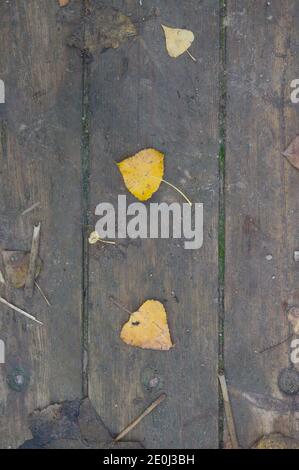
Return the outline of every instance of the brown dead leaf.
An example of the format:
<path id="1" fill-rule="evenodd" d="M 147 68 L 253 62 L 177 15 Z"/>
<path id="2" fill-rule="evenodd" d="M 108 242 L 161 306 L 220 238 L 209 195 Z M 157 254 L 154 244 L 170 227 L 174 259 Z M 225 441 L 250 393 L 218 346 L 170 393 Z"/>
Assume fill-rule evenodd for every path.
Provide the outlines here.
<path id="1" fill-rule="evenodd" d="M 295 168 L 299 170 L 299 136 L 297 136 L 291 143 L 287 149 L 283 152 L 283 156 L 287 158 L 287 159 Z"/>
<path id="2" fill-rule="evenodd" d="M 154 300 L 147 300 L 139 309 L 139 310 L 131 314 L 129 320 L 123 327 L 120 336 L 121 338 L 126 344 L 144 349 L 163 350 L 168 350 L 173 347 L 167 321 L 167 315 L 164 307 L 161 302 Z"/>
<path id="3" fill-rule="evenodd" d="M 81 21 L 79 26 L 75 30 L 68 42 L 69 46 L 77 48 L 84 52 L 92 55 L 103 50 L 111 48 L 116 49 L 129 38 L 137 35 L 137 31 L 130 18 L 126 16 L 118 10 L 94 1 L 90 3 L 89 14 Z"/>
<path id="4" fill-rule="evenodd" d="M 68 5 L 70 0 L 58 0 L 58 2 L 60 6 L 60 7 L 64 7 L 64 6 Z"/>
<path id="5" fill-rule="evenodd" d="M 5 280 L 2 272 L 0 269 L 0 282 L 1 284 L 5 284 Z"/>
<path id="6" fill-rule="evenodd" d="M 295 335 L 299 335 L 299 308 L 297 307 L 292 307 L 289 311 L 288 315 L 288 319 L 291 324 L 292 324 L 293 330 Z"/>
<path id="7" fill-rule="evenodd" d="M 267 436 L 263 436 L 253 447 L 255 449 L 274 449 L 299 449 L 299 441 L 296 440 L 292 438 L 283 436 L 283 435 L 277 433 L 275 434 L 271 434 Z"/>
<path id="8" fill-rule="evenodd" d="M 25 284 L 28 272 L 30 260 L 30 252 L 16 251 L 11 251 L 4 250 L 2 253 L 6 276 L 6 280 L 15 288 L 21 288 L 25 286 Z M 38 256 L 36 267 L 35 279 L 37 278 L 41 270 L 42 265 L 42 261 Z"/>

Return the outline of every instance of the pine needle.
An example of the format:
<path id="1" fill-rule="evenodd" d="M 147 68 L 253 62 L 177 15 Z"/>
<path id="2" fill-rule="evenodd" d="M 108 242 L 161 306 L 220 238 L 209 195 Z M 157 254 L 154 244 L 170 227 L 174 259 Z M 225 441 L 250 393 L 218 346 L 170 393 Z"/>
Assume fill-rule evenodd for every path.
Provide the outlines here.
<path id="1" fill-rule="evenodd" d="M 0 282 L 1 284 L 5 284 L 5 280 L 2 272 L 1 271 L 0 269 Z"/>
<path id="2" fill-rule="evenodd" d="M 132 430 L 149 414 L 159 405 L 164 401 L 166 397 L 167 397 L 165 393 L 163 393 L 140 415 L 119 434 L 115 437 L 114 442 L 116 442 L 120 441 L 124 437 Z"/>
<path id="3" fill-rule="evenodd" d="M 33 316 L 25 311 L 14 305 L 10 303 L 5 299 L 1 297 L 0 298 L 0 302 L 9 307 L 15 311 L 21 314 L 35 322 L 41 325 L 43 325 L 43 323 L 38 320 Z"/>
<path id="4" fill-rule="evenodd" d="M 51 304 L 43 291 L 39 284 L 35 281 L 35 285 L 40 293 L 43 299 L 44 299 L 48 306 L 51 306 Z"/>

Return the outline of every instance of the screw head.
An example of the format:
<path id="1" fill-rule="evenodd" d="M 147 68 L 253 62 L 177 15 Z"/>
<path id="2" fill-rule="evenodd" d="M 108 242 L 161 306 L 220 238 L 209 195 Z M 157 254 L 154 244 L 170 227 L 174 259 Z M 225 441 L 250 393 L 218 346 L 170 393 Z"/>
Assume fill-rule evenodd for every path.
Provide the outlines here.
<path id="1" fill-rule="evenodd" d="M 159 390 L 164 387 L 163 386 L 163 380 L 161 376 L 159 375 L 158 371 L 151 367 L 146 367 L 142 370 L 141 375 L 141 382 L 145 389 L 150 392 Z"/>
<path id="2" fill-rule="evenodd" d="M 299 393 L 299 373 L 295 370 L 297 369 L 289 368 L 284 368 L 280 373 L 278 379 L 278 385 L 280 390 L 284 393 L 288 395 L 295 395 Z"/>
<path id="3" fill-rule="evenodd" d="M 29 381 L 29 376 L 23 368 L 19 367 L 18 367 L 13 370 L 7 375 L 7 382 L 9 387 L 13 390 L 17 392 L 21 392 L 25 390 L 26 390 L 30 380 Z"/>

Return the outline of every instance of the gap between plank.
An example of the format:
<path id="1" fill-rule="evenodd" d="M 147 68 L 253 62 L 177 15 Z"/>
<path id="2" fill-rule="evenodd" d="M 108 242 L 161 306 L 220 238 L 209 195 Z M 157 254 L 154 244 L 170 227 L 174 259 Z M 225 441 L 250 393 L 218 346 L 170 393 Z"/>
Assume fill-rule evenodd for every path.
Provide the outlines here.
<path id="1" fill-rule="evenodd" d="M 88 241 L 89 223 L 90 191 L 90 66 L 88 54 L 83 51 L 82 58 L 82 121 L 81 152 L 82 176 L 82 265 L 82 287 L 83 291 L 82 296 L 82 376 L 82 390 L 83 396 L 88 396 L 88 347 L 89 325 L 89 245 Z M 82 7 L 82 16 L 85 17 L 88 10 L 88 0 L 83 0 Z"/>
<path id="2" fill-rule="evenodd" d="M 224 299 L 225 277 L 225 168 L 226 146 L 226 112 L 227 94 L 226 39 L 227 30 L 226 29 L 227 5 L 227 0 L 219 0 L 219 118 L 218 122 L 219 130 L 219 205 L 218 234 L 218 281 L 219 289 L 218 293 L 219 301 L 218 332 L 218 374 L 224 374 L 224 322 L 225 308 Z M 219 447 L 223 449 L 224 427 L 224 404 L 221 391 L 219 386 L 219 410 L 218 421 Z"/>

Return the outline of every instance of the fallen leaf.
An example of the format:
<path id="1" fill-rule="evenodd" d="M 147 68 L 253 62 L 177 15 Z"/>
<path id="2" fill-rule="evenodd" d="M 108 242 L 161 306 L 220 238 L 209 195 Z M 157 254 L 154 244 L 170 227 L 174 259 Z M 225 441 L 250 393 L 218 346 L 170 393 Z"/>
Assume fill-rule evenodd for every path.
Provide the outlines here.
<path id="1" fill-rule="evenodd" d="M 5 280 L 3 275 L 0 269 L 0 282 L 1 284 L 5 284 Z"/>
<path id="2" fill-rule="evenodd" d="M 287 149 L 282 153 L 283 156 L 287 158 L 287 159 L 295 168 L 299 170 L 299 136 L 297 136 L 291 143 Z"/>
<path id="3" fill-rule="evenodd" d="M 109 244 L 111 244 L 115 245 L 117 243 L 113 241 L 110 241 L 102 239 L 96 231 L 93 231 L 90 235 L 88 239 L 89 243 L 92 244 L 96 244 L 98 242 Z"/>
<path id="4" fill-rule="evenodd" d="M 166 42 L 166 48 L 169 55 L 174 58 L 178 57 L 188 50 L 194 40 L 194 35 L 192 31 L 188 30 L 168 27 L 162 24 L 162 27 L 164 31 Z"/>
<path id="5" fill-rule="evenodd" d="M 59 5 L 62 7 L 66 6 L 67 4 L 68 6 L 69 0 L 58 0 Z"/>
<path id="6" fill-rule="evenodd" d="M 6 275 L 6 279 L 13 287 L 17 288 L 21 288 L 25 286 L 25 284 L 28 272 L 30 260 L 30 252 L 16 251 L 11 251 L 3 250 L 2 254 Z M 35 279 L 37 278 L 41 270 L 42 266 L 42 261 L 38 256 L 36 266 Z"/>
<path id="7" fill-rule="evenodd" d="M 191 207 L 192 204 L 190 200 L 178 187 L 163 179 L 164 169 L 164 154 L 153 148 L 147 148 L 128 158 L 117 164 L 122 175 L 127 189 L 138 199 L 142 201 L 148 200 L 159 188 L 161 183 L 162 182 L 171 187 L 184 197 L 184 198 Z"/>
<path id="8" fill-rule="evenodd" d="M 137 35 L 137 31 L 131 19 L 115 8 L 101 4 L 93 1 L 88 8 L 89 12 L 79 24 L 68 41 L 68 45 L 80 49 L 82 53 L 92 55 L 110 48 L 116 49 L 128 39 Z"/>
<path id="9" fill-rule="evenodd" d="M 123 327 L 121 331 L 120 337 L 126 344 L 144 349 L 163 350 L 168 350 L 173 347 L 167 321 L 167 315 L 164 307 L 161 302 L 154 300 L 147 300 L 139 309 L 139 310 L 131 314 L 129 320 Z"/>
<path id="10" fill-rule="evenodd" d="M 138 449 L 143 447 L 139 442 L 114 442 L 108 428 L 104 424 L 101 418 L 94 409 L 88 398 L 82 400 L 78 399 L 52 404 L 42 409 L 37 409 L 28 416 L 28 424 L 32 435 L 31 439 L 25 441 L 20 447 L 21 449 L 52 448 L 50 449 L 59 448 L 63 449 L 67 448 L 100 449 Z M 21 391 L 14 374 L 10 379 L 13 389 L 17 391 Z M 26 371 L 21 370 L 23 377 Z M 20 372 L 17 367 L 14 371 Z"/>
<path id="11" fill-rule="evenodd" d="M 164 170 L 164 154 L 152 148 L 141 150 L 141 151 L 117 164 L 122 175 L 127 189 L 138 199 L 142 201 L 148 200 L 159 188 L 163 178 Z"/>
<path id="12" fill-rule="evenodd" d="M 90 235 L 88 240 L 90 244 L 94 244 L 101 240 L 101 239 L 96 231 L 93 231 Z"/>
<path id="13" fill-rule="evenodd" d="M 293 330 L 295 335 L 299 335 L 299 309 L 298 307 L 294 307 L 292 308 L 291 308 L 288 314 L 288 319 L 291 324 L 292 324 Z"/>
<path id="14" fill-rule="evenodd" d="M 271 434 L 267 436 L 263 436 L 253 447 L 255 449 L 299 449 L 299 441 L 296 440 L 292 438 L 283 436 L 283 435 L 277 433 L 275 434 Z"/>

